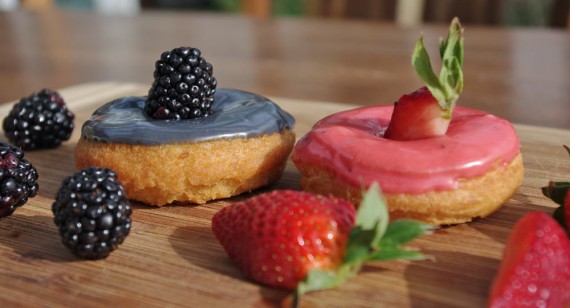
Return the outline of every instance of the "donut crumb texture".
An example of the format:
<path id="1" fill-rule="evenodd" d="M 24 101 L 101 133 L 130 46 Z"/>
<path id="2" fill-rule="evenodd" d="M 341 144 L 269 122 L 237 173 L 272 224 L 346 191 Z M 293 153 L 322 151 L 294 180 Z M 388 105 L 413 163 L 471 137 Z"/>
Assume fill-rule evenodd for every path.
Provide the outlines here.
<path id="1" fill-rule="evenodd" d="M 388 206 L 391 219 L 407 218 L 419 220 L 434 225 L 452 225 L 471 221 L 475 218 L 483 218 L 494 212 L 516 192 L 522 183 L 524 174 L 522 155 L 519 153 L 510 163 L 496 167 L 483 175 L 478 177 L 460 180 L 458 189 L 443 191 L 432 191 L 416 195 L 410 194 L 384 193 Z M 301 186 L 304 190 L 325 195 L 330 194 L 349 200 L 352 204 L 359 205 L 361 198 L 361 189 L 344 182 L 329 172 L 309 166 L 298 166 L 302 175 Z"/>

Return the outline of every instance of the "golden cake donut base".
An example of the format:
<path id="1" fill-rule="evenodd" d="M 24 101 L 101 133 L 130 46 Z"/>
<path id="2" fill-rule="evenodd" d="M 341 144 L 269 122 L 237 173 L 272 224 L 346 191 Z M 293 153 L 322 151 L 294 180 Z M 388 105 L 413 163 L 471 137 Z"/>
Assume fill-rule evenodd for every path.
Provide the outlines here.
<path id="1" fill-rule="evenodd" d="M 78 169 L 93 166 L 110 168 L 116 172 L 126 191 L 128 198 L 153 205 L 164 205 L 176 201 L 202 204 L 210 200 L 229 197 L 267 185 L 279 178 L 283 171 L 289 154 L 294 144 L 295 136 L 292 131 L 286 130 L 280 133 L 247 138 L 220 139 L 202 142 L 161 145 L 154 146 L 100 142 L 82 139 L 78 143 L 75 150 L 75 162 Z"/>
<path id="2" fill-rule="evenodd" d="M 391 219 L 407 218 L 419 220 L 434 225 L 446 225 L 462 223 L 470 221 L 474 218 L 487 216 L 496 210 L 515 193 L 522 183 L 524 174 L 524 167 L 520 152 L 509 164 L 499 166 L 478 177 L 460 180 L 457 189 L 442 191 L 432 191 L 420 194 L 392 193 L 384 193 L 388 206 Z M 297 165 L 302 175 L 301 186 L 304 190 L 325 195 L 330 194 L 346 199 L 358 207 L 361 200 L 362 188 L 354 186 L 343 181 L 332 173 L 306 165 Z"/>

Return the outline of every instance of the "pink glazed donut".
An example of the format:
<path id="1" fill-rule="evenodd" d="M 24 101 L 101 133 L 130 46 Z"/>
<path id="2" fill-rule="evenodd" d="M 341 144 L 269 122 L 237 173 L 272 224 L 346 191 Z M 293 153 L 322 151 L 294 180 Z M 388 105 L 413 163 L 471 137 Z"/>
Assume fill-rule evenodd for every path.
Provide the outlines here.
<path id="1" fill-rule="evenodd" d="M 392 115 L 393 106 L 374 106 L 359 108 L 331 115 L 318 122 L 296 145 L 291 158 L 302 175 L 301 185 L 305 190 L 322 194 L 331 194 L 348 200 L 357 206 L 360 202 L 362 190 L 374 182 L 378 182 L 384 193 L 392 218 L 407 218 L 416 219 L 435 225 L 446 225 L 466 222 L 478 217 L 484 217 L 492 213 L 514 194 L 522 182 L 524 172 L 519 140 L 512 125 L 508 121 L 484 112 L 457 106 L 455 110 L 446 135 L 410 141 L 391 140 L 383 137 Z"/>

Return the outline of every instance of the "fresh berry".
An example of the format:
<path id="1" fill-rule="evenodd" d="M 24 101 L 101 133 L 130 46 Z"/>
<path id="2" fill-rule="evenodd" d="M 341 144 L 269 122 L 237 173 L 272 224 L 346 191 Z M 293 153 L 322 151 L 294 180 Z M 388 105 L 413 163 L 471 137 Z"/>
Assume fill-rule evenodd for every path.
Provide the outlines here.
<path id="1" fill-rule="evenodd" d="M 395 104 L 390 123 L 384 135 L 387 139 L 410 140 L 425 138 L 442 135 L 446 133 L 449 123 L 449 118 L 445 116 L 443 111 L 437 101 L 426 87 L 422 87 L 414 92 L 402 96 Z"/>
<path id="2" fill-rule="evenodd" d="M 22 149 L 15 147 L 0 141 L 0 218 L 10 215 L 14 212 L 16 208 L 25 204 L 28 200 L 36 195 L 39 187 L 37 182 L 38 176 L 36 169 L 29 161 L 24 158 L 24 153 Z"/>
<path id="3" fill-rule="evenodd" d="M 554 219 L 542 212 L 533 212 L 526 215 L 516 223 L 507 241 L 501 265 L 498 273 L 493 282 L 489 299 L 489 307 L 568 307 L 570 303 L 570 256 L 570 243 L 564 231 Z"/>
<path id="4" fill-rule="evenodd" d="M 570 182 L 555 182 L 551 181 L 547 187 L 543 187 L 542 190 L 543 194 L 558 204 L 560 205 L 554 212 L 553 216 L 559 223 L 563 227 L 567 230 L 568 234 L 570 234 Z M 570 154 L 570 148 L 563 146 L 569 154 Z"/>
<path id="5" fill-rule="evenodd" d="M 292 289 L 305 277 L 309 270 L 314 268 L 331 269 L 337 268 L 344 256 L 344 250 L 355 219 L 355 209 L 349 202 L 335 198 L 317 196 L 306 192 L 288 191 L 275 191 L 246 200 L 223 209 L 213 217 L 213 231 L 234 262 L 252 279 L 267 285 Z"/>
<path id="6" fill-rule="evenodd" d="M 216 91 L 217 82 L 213 75 L 213 66 L 202 57 L 199 48 L 181 47 L 172 50 L 163 52 L 160 59 L 155 62 L 154 81 L 145 103 L 145 109 L 146 114 L 156 119 L 183 119 L 204 117 L 211 114 L 211 107 L 214 101 L 214 95 Z"/>
<path id="7" fill-rule="evenodd" d="M 430 61 L 429 55 L 425 49 L 422 36 L 418 41 L 412 54 L 412 63 L 416 72 L 426 86 L 410 94 L 402 96 L 395 104 L 391 120 L 384 136 L 389 139 L 400 140 L 412 140 L 444 135 L 446 134 L 455 104 L 463 88 L 463 76 L 462 72 L 463 58 L 463 28 L 456 17 L 451 23 L 447 39 L 440 42 L 440 55 L 442 59 L 442 65 L 439 76 L 434 73 Z"/>
<path id="8" fill-rule="evenodd" d="M 9 141 L 25 150 L 29 150 L 47 148 L 53 148 L 58 146 L 64 141 L 69 139 L 74 128 L 74 114 L 68 110 L 63 98 L 55 91 L 44 89 L 40 91 L 22 99 L 12 107 L 13 108 L 4 120 L 3 125 L 4 133 Z"/>
<path id="9" fill-rule="evenodd" d="M 55 198 L 52 208 L 55 223 L 58 227 L 64 245 L 79 257 L 87 259 L 100 259 L 105 258 L 122 243 L 130 232 L 131 222 L 131 207 L 126 197 L 124 189 L 114 172 L 109 169 L 92 167 L 84 169 L 65 179 Z"/>
<path id="10" fill-rule="evenodd" d="M 296 290 L 297 295 L 310 291 L 334 287 L 340 285 L 348 278 L 356 274 L 365 261 L 399 258 L 417 259 L 423 257 L 419 252 L 401 249 L 400 245 L 425 232 L 427 227 L 419 222 L 399 220 L 388 226 L 388 212 L 375 184 L 368 192 L 357 213 L 349 202 L 332 197 L 327 197 L 304 192 L 284 190 L 266 193 L 226 207 L 215 214 L 212 220 L 213 232 L 232 260 L 242 271 L 246 277 L 265 285 Z"/>

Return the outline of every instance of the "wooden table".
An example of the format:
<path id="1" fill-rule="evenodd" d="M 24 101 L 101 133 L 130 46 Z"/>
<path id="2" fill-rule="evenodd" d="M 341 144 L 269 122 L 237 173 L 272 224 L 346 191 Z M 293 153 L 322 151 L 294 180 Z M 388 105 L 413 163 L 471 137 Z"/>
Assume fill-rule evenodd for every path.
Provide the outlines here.
<path id="1" fill-rule="evenodd" d="M 102 81 L 136 82 L 150 84 L 155 61 L 163 51 L 184 45 L 199 47 L 212 65 L 221 87 L 238 88 L 272 96 L 336 102 L 358 105 L 387 104 L 421 85 L 410 64 L 411 51 L 420 32 L 424 32 L 430 52 L 435 58 L 437 39 L 446 34 L 446 25 L 400 28 L 388 23 L 329 20 L 299 20 L 295 19 L 259 20 L 236 16 L 163 12 L 146 12 L 132 17 L 95 15 L 86 12 L 36 11 L 0 13 L 0 102 L 14 101 L 43 87 L 59 88 L 87 82 Z M 504 29 L 466 26 L 465 90 L 459 104 L 485 110 L 519 123 L 570 129 L 570 60 L 570 34 L 564 30 L 538 29 Z"/>
<path id="2" fill-rule="evenodd" d="M 409 66 L 409 52 L 420 29 L 401 29 L 381 23 L 306 21 L 291 20 L 259 21 L 237 17 L 160 13 L 131 17 L 96 17 L 88 14 L 54 12 L 43 15 L 27 12 L 0 15 L 0 102 L 8 102 L 44 86 L 59 89 L 76 116 L 78 126 L 100 105 L 116 97 L 127 95 L 144 95 L 151 80 L 154 60 L 161 51 L 175 45 L 199 45 L 214 64 L 221 87 L 235 87 L 268 95 L 297 118 L 296 133 L 300 137 L 319 119 L 331 113 L 351 108 L 356 104 L 387 103 L 420 85 Z M 519 192 L 497 212 L 487 218 L 438 230 L 433 234 L 414 241 L 411 245 L 435 257 L 435 261 L 377 263 L 365 266 L 361 274 L 338 289 L 308 294 L 302 303 L 310 307 L 483 307 L 493 278 L 499 265 L 505 241 L 514 223 L 527 212 L 539 210 L 551 213 L 555 204 L 541 195 L 540 188 L 552 180 L 570 180 L 570 160 L 561 145 L 570 141 L 570 131 L 542 126 L 570 127 L 568 111 L 569 34 L 539 30 L 498 30 L 473 27 L 467 33 L 466 89 L 461 104 L 491 111 L 515 121 L 521 141 L 526 170 L 524 183 Z M 123 245 L 105 261 L 82 261 L 73 257 L 62 245 L 52 220 L 51 204 L 63 178 L 74 172 L 73 151 L 80 132 L 76 129 L 71 140 L 55 150 L 31 151 L 25 155 L 39 169 L 40 190 L 37 196 L 0 223 L 0 306 L 194 306 L 276 306 L 288 296 L 288 292 L 259 286 L 246 280 L 231 263 L 211 233 L 210 218 L 221 207 L 248 195 L 198 206 L 169 206 L 157 208 L 134 203 L 132 232 Z M 264 190 L 287 188 L 299 189 L 297 169 L 289 162 L 284 177 Z M 431 42 L 445 31 L 445 27 L 425 27 L 426 40 Z M 170 34 L 170 27 L 184 25 L 188 30 L 184 33 Z M 535 51 L 547 54 L 543 60 L 535 60 Z M 109 83 L 108 80 L 140 82 L 136 83 Z M 0 106 L 0 114 L 5 114 L 10 106 Z"/>
<path id="3" fill-rule="evenodd" d="M 83 261 L 76 258 L 61 244 L 51 211 L 51 205 L 64 177 L 75 172 L 73 150 L 81 132 L 75 130 L 72 138 L 57 149 L 27 152 L 26 157 L 38 168 L 40 189 L 38 195 L 9 217 L 0 221 L 0 306 L 19 304 L 52 306 L 157 306 L 226 307 L 230 305 L 242 307 L 271 307 L 287 299 L 289 292 L 260 286 L 246 280 L 231 262 L 211 232 L 211 217 L 222 207 L 252 194 L 248 194 L 199 206 L 186 205 L 153 207 L 134 202 L 132 231 L 124 244 L 107 259 L 99 261 Z M 514 223 L 527 212 L 539 210 L 551 213 L 555 204 L 541 195 L 540 187 L 547 185 L 548 180 L 570 180 L 570 159 L 560 144 L 570 139 L 570 131 L 517 124 L 516 128 L 521 140 L 526 170 L 524 183 L 519 192 L 498 211 L 485 219 L 437 230 L 434 234 L 417 239 L 410 245 L 434 257 L 435 261 L 406 262 L 402 261 L 382 262 L 366 265 L 360 274 L 338 289 L 304 295 L 303 303 L 310 307 L 484 307 L 491 282 L 500 263 L 505 241 Z M 77 117 L 77 123 L 81 123 L 99 106 L 117 97 L 146 94 L 146 85 L 117 83 L 90 83 L 62 89 L 62 94 Z M 349 109 L 352 105 L 273 97 L 274 101 L 297 117 L 295 132 L 301 137 L 319 119 L 331 113 Z M 299 189 L 299 173 L 290 161 L 282 178 L 262 191 L 287 188 Z M 0 106 L 0 113 L 5 113 L 11 106 Z"/>

